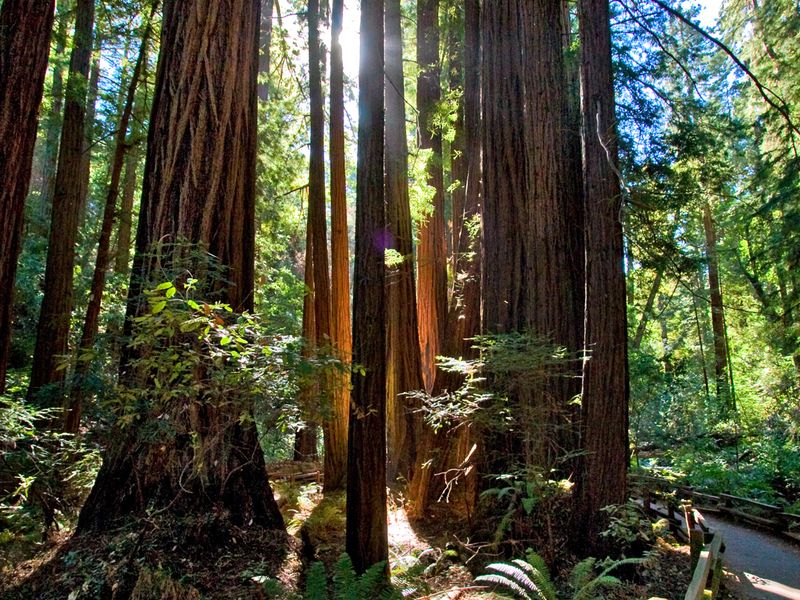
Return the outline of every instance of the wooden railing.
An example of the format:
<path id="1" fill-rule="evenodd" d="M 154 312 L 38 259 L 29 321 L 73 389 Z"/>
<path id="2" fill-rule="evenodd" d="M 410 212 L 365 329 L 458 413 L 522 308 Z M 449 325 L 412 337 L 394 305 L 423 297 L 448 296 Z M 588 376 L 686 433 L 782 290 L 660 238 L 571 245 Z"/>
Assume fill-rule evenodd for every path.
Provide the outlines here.
<path id="1" fill-rule="evenodd" d="M 787 512 L 784 507 L 742 497 L 726 494 L 713 495 L 696 491 L 692 487 L 676 485 L 663 478 L 637 474 L 631 478 L 641 489 L 643 504 L 646 509 L 653 498 L 666 493 L 673 493 L 676 500 L 690 500 L 705 511 L 725 515 L 752 525 L 769 529 L 784 536 L 800 541 L 800 515 Z M 674 506 L 668 510 L 661 506 L 654 512 L 672 521 L 676 510 Z"/>
<path id="2" fill-rule="evenodd" d="M 694 570 L 692 579 L 685 595 L 685 600 L 699 600 L 706 597 L 706 590 L 710 590 L 711 599 L 718 597 L 722 571 L 722 535 L 718 533 L 713 535 L 710 544 L 704 545 L 701 550 Z"/>

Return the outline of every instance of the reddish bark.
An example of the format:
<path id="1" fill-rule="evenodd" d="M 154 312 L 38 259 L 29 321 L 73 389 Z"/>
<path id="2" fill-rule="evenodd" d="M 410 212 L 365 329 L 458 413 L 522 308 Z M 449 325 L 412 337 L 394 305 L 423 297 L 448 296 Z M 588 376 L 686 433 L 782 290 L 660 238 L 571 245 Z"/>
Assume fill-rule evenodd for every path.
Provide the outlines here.
<path id="1" fill-rule="evenodd" d="M 0 141 L 0 176 L 4 184 L 0 187 L 0 213 L 3 217 L 0 227 L 0 392 L 4 391 L 11 334 L 14 283 L 23 230 L 24 204 L 28 189 L 38 122 L 38 111 L 42 96 L 54 16 L 54 1 L 5 0 L 0 11 Z"/>

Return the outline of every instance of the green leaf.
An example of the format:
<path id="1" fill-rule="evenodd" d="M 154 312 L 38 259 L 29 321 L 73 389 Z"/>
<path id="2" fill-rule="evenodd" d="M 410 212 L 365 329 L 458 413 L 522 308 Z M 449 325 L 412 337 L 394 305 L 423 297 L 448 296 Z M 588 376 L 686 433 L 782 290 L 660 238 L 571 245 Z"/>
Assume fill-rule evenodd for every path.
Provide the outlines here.
<path id="1" fill-rule="evenodd" d="M 161 291 L 166 290 L 170 288 L 174 288 L 174 284 L 171 282 L 165 282 L 160 284 L 154 289 L 157 291 Z"/>
<path id="2" fill-rule="evenodd" d="M 231 341 L 231 337 L 229 336 L 224 336 L 224 337 L 220 339 L 220 344 L 221 346 L 225 346 L 229 344 Z"/>

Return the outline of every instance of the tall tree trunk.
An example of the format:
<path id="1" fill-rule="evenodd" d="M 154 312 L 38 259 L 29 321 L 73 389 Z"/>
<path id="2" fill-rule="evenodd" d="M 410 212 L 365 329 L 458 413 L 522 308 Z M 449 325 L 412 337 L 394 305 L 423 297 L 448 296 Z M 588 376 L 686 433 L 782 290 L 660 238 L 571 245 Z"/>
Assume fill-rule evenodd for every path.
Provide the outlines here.
<path id="1" fill-rule="evenodd" d="M 273 27 L 272 23 L 274 0 L 263 0 L 262 7 L 260 33 L 258 97 L 261 102 L 266 103 L 269 98 L 269 81 L 271 56 L 270 51 Z"/>
<path id="2" fill-rule="evenodd" d="M 18 257 L 21 247 L 25 199 L 28 191 L 38 120 L 38 112 L 42 97 L 54 16 L 54 0 L 46 1 L 5 0 L 0 10 L 0 141 L 0 179 L 4 182 L 0 189 L 0 212 L 3 216 L 0 226 L 0 392 L 4 391 L 10 343 L 14 286 Z"/>
<path id="3" fill-rule="evenodd" d="M 140 162 L 140 153 L 138 141 L 134 141 L 126 154 L 123 192 L 119 214 L 119 222 L 117 234 L 114 271 L 118 274 L 125 274 L 129 267 L 131 243 L 131 235 L 133 219 L 133 207 L 135 198 L 137 179 L 137 173 Z"/>
<path id="4" fill-rule="evenodd" d="M 432 212 L 419 227 L 418 268 L 417 296 L 419 336 L 421 348 L 423 380 L 428 391 L 432 390 L 435 377 L 435 358 L 440 353 L 442 330 L 447 309 L 446 253 L 444 207 L 444 183 L 442 167 L 442 133 L 433 130 L 433 118 L 441 97 L 439 53 L 439 28 L 438 24 L 439 0 L 419 0 L 417 4 L 417 59 L 420 69 L 417 85 L 418 133 L 418 148 L 432 151 L 427 166 L 427 184 L 434 189 Z"/>
<path id="5" fill-rule="evenodd" d="M 721 290 L 715 226 L 711 206 L 707 201 L 703 207 L 703 220 L 706 248 L 706 257 L 708 272 L 712 325 L 714 344 L 716 397 L 722 411 L 726 412 L 732 408 L 731 401 L 730 387 L 728 377 L 728 358 L 724 311 L 724 307 Z"/>
<path id="6" fill-rule="evenodd" d="M 638 350 L 640 346 L 647 328 L 648 321 L 654 305 L 655 299 L 659 291 L 663 273 L 663 267 L 659 267 L 650 289 L 639 323 L 638 323 L 634 338 L 631 344 L 631 348 Z"/>
<path id="7" fill-rule="evenodd" d="M 39 316 L 33 363 L 28 395 L 33 399 L 41 387 L 52 384 L 63 385 L 65 371 L 59 368 L 59 357 L 67 353 L 70 323 L 73 304 L 73 274 L 79 210 L 86 183 L 82 178 L 81 165 L 84 148 L 86 95 L 92 49 L 92 35 L 94 19 L 94 0 L 77 0 L 75 34 L 66 91 L 65 107 L 53 204 L 44 283 L 44 295 Z"/>
<path id="8" fill-rule="evenodd" d="M 64 432 L 77 433 L 79 429 L 85 394 L 85 380 L 92 362 L 79 355 L 93 348 L 99 325 L 99 319 L 106 278 L 106 273 L 111 261 L 111 238 L 122 171 L 129 146 L 126 142 L 127 132 L 133 109 L 136 92 L 147 56 L 152 20 L 156 5 L 154 3 L 144 32 L 138 57 L 128 87 L 114 142 L 114 152 L 97 251 L 95 267 L 90 289 L 89 300 L 78 350 L 73 387 L 65 407 Z"/>
<path id="9" fill-rule="evenodd" d="M 55 36 L 56 45 L 54 61 L 52 71 L 51 104 L 45 120 L 45 126 L 46 130 L 42 166 L 42 180 L 39 201 L 38 214 L 42 227 L 46 225 L 50 217 L 51 208 L 55 185 L 55 178 L 57 169 L 58 151 L 64 99 L 63 80 L 63 66 L 62 62 L 66 47 L 69 18 L 71 11 L 67 10 L 67 0 L 62 0 L 57 3 L 56 15 L 57 31 Z"/>
<path id="10" fill-rule="evenodd" d="M 309 191 L 309 220 L 312 224 L 315 326 L 315 344 L 317 349 L 331 350 L 331 310 L 326 208 L 324 146 L 325 129 L 324 102 L 322 86 L 322 49 L 319 36 L 320 0 L 308 0 L 309 51 L 309 89 L 311 117 Z M 340 444 L 345 441 L 337 437 L 339 424 L 334 422 L 332 413 L 322 420 L 325 452 L 324 461 L 325 473 L 331 473 L 330 480 L 341 479 L 344 465 L 340 462 L 343 454 Z M 332 377 L 325 373 L 319 383 L 319 397 L 329 399 L 332 388 Z M 330 432 L 332 425 L 335 431 Z"/>
<path id="11" fill-rule="evenodd" d="M 91 156 L 95 142 L 94 137 L 94 130 L 96 114 L 96 108 L 99 92 L 101 40 L 97 39 L 95 54 L 93 59 L 90 72 L 88 92 L 86 100 L 86 112 L 84 134 L 84 143 L 80 166 L 83 192 L 80 202 L 78 223 L 80 231 L 86 219 L 91 169 Z"/>
<path id="12" fill-rule="evenodd" d="M 344 116 L 344 83 L 342 47 L 340 40 L 343 24 L 344 0 L 333 0 L 330 61 L 330 147 L 331 247 L 332 263 L 331 286 L 331 336 L 333 347 L 339 358 L 347 368 L 335 374 L 331 395 L 331 418 L 328 431 L 330 444 L 327 450 L 330 460 L 325 482 L 326 489 L 339 489 L 344 488 L 347 470 L 347 443 L 350 397 L 350 366 L 352 349 L 350 301 L 349 244 L 347 216 Z"/>
<path id="13" fill-rule="evenodd" d="M 318 454 L 317 450 L 318 440 L 317 424 L 312 416 L 313 408 L 312 404 L 318 402 L 319 388 L 315 381 L 307 381 L 302 383 L 299 392 L 299 403 L 301 410 L 306 412 L 304 426 L 297 430 L 295 434 L 293 457 L 295 461 L 318 461 Z M 315 350 L 313 343 L 316 334 L 315 298 L 315 287 L 313 263 L 313 226 L 309 212 L 306 233 L 306 244 L 304 274 L 305 293 L 303 302 L 302 333 L 304 339 L 303 356 L 308 359 L 312 357 Z"/>
<path id="14" fill-rule="evenodd" d="M 385 145 L 385 183 L 388 225 L 394 249 L 402 260 L 390 268 L 387 283 L 387 410 L 388 475 L 390 480 L 399 474 L 410 480 L 418 440 L 419 416 L 413 413 L 410 399 L 400 394 L 423 388 L 418 331 L 413 255 L 413 238 L 408 188 L 408 147 L 405 124 L 405 101 L 402 59 L 402 36 L 400 0 L 386 0 L 385 73 L 384 92 L 386 108 Z"/>
<path id="15" fill-rule="evenodd" d="M 464 62 L 464 198 L 461 216 L 454 215 L 453 223 L 457 233 L 453 289 L 445 327 L 443 353 L 448 356 L 474 358 L 471 339 L 480 333 L 481 273 L 480 222 L 481 189 L 480 0 L 467 0 L 464 9 L 464 48 L 462 53 Z M 477 471 L 474 467 L 479 455 L 471 449 L 481 441 L 475 429 L 462 427 L 455 431 L 426 437 L 418 451 L 414 477 L 409 495 L 413 501 L 409 516 L 421 518 L 430 502 L 445 494 L 466 517 L 471 518 L 477 502 Z M 461 385 L 463 377 L 438 369 L 434 389 L 435 394 L 445 391 L 453 391 Z M 462 473 L 458 495 L 448 494 L 444 477 L 432 478 L 435 473 L 455 473 L 457 469 Z"/>
<path id="16" fill-rule="evenodd" d="M 464 120 L 464 54 L 465 50 L 463 38 L 465 27 L 463 6 L 454 5 L 450 12 L 447 22 L 446 49 L 448 73 L 447 74 L 450 93 L 460 90 L 455 121 L 453 123 L 453 138 L 449 148 L 450 154 L 451 225 L 448 245 L 451 249 L 450 266 L 455 273 L 464 213 L 466 166 Z"/>
<path id="17" fill-rule="evenodd" d="M 255 186 L 259 1 L 232 0 L 210 3 L 199 0 L 166 0 L 164 7 L 160 56 L 150 130 L 133 275 L 129 295 L 128 316 L 132 319 L 146 309 L 140 293 L 160 277 L 160 267 L 168 268 L 179 250 L 168 251 L 157 258 L 149 254 L 155 243 L 186 241 L 203 245 L 226 269 L 227 288 L 220 290 L 223 300 L 236 310 L 252 308 L 254 246 L 253 207 Z M 248 401 L 212 397 L 198 403 L 191 398 L 175 398 L 166 418 L 181 435 L 154 435 L 153 421 L 159 414 L 141 414 L 136 427 L 117 427 L 98 478 L 79 518 L 78 533 L 111 528 L 116 522 L 148 511 L 177 513 L 183 516 L 213 515 L 239 526 L 283 529 L 283 522 L 270 489 L 260 446 Z M 202 258 L 192 271 L 203 271 Z"/>
<path id="18" fill-rule="evenodd" d="M 628 461 L 628 398 L 629 394 L 627 348 L 626 293 L 623 266 L 624 256 L 622 226 L 620 220 L 621 196 L 618 176 L 614 105 L 614 97 L 608 0 L 579 0 L 583 130 L 584 184 L 587 220 L 586 233 L 586 296 L 585 347 L 592 353 L 584 364 L 583 379 L 582 414 L 583 470 L 577 480 L 577 521 L 581 526 L 581 549 L 585 552 L 595 551 L 600 544 L 599 533 L 604 525 L 602 506 L 625 503 L 627 496 L 626 480 Z"/>
<path id="19" fill-rule="evenodd" d="M 361 368 L 353 373 L 348 443 L 347 507 L 346 548 L 358 573 L 362 573 L 371 565 L 388 559 L 388 542 L 386 496 L 386 459 L 385 436 L 386 429 L 385 348 L 385 270 L 384 253 L 386 244 L 384 193 L 384 106 L 382 73 L 384 68 L 384 4 L 381 0 L 361 4 L 359 95 L 358 159 L 356 201 L 356 240 L 354 281 L 353 362 Z"/>

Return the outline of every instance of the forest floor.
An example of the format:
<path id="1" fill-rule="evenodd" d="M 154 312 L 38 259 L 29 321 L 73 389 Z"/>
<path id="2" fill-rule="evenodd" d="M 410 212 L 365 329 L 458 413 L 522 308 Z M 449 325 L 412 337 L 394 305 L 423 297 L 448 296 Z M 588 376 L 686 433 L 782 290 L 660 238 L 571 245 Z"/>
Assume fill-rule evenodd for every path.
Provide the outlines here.
<path id="1" fill-rule="evenodd" d="M 345 515 L 343 493 L 323 495 L 317 480 L 295 481 L 292 476 L 273 483 L 290 536 L 272 540 L 258 539 L 244 531 L 234 531 L 226 547 L 203 550 L 200 544 L 190 553 L 180 539 L 171 539 L 168 522 L 145 525 L 99 539 L 71 538 L 66 530 L 52 536 L 46 543 L 17 546 L 12 556 L 7 545 L 0 546 L 0 600 L 39 598 L 116 598 L 115 579 L 124 580 L 127 570 L 138 569 L 151 579 L 134 578 L 136 586 L 148 584 L 162 590 L 168 587 L 173 595 L 152 596 L 163 599 L 236 598 L 290 598 L 305 588 L 309 565 L 319 559 L 331 576 L 344 549 Z M 392 493 L 389 504 L 390 560 L 393 583 L 411 600 L 464 600 L 499 598 L 475 586 L 474 577 L 484 571 L 486 563 L 505 558 L 491 552 L 490 545 L 471 543 L 468 524 L 449 515 L 442 505 L 432 507 L 432 517 L 424 523 L 410 522 L 406 515 L 404 498 L 398 493 Z M 638 600 L 653 597 L 682 600 L 691 577 L 688 548 L 668 539 L 659 539 L 649 559 L 635 569 L 620 575 L 625 584 L 604 594 L 604 600 Z M 730 600 L 754 597 L 740 587 L 741 570 L 726 573 L 721 598 Z M 555 578 L 563 582 L 570 563 L 568 559 Z M 145 535 L 141 529 L 154 528 L 156 535 Z M 564 598 L 572 597 L 566 588 Z M 129 589 L 132 575 L 127 574 Z"/>

